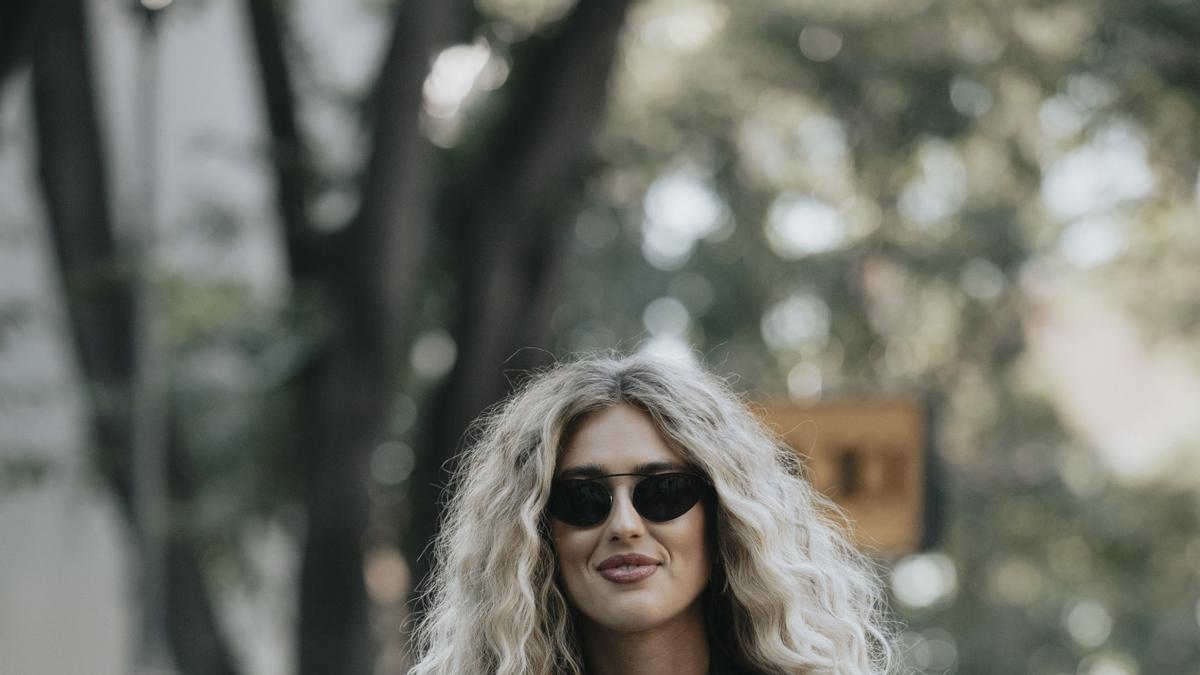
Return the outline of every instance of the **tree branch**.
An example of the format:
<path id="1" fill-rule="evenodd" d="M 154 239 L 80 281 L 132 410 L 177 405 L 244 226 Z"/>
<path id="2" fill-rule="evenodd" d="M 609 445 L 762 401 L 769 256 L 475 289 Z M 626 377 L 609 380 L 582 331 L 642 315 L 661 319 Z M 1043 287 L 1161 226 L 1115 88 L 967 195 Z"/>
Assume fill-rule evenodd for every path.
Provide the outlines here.
<path id="1" fill-rule="evenodd" d="M 308 519 L 301 573 L 299 640 L 299 673 L 305 675 L 368 672 L 372 658 L 367 620 L 367 601 L 363 580 L 363 541 L 367 520 L 368 457 L 376 444 L 395 387 L 395 361 L 405 338 L 403 319 L 412 311 L 422 286 L 419 274 L 431 220 L 432 148 L 419 129 L 422 89 L 435 49 L 442 43 L 460 3 L 452 0 L 404 0 L 396 13 L 395 26 L 374 92 L 372 148 L 361 187 L 361 210 L 338 238 L 338 248 L 328 256 L 321 276 L 334 313 L 329 339 L 303 375 L 299 427 L 305 480 L 304 503 Z"/>
<path id="2" fill-rule="evenodd" d="M 271 140 L 271 155 L 276 181 L 276 203 L 284 226 L 286 254 L 292 278 L 298 282 L 314 278 L 317 271 L 316 249 L 319 239 L 307 211 L 313 182 L 310 159 L 296 120 L 293 79 L 286 60 L 281 17 L 276 9 L 277 3 L 270 0 L 246 0 L 245 4 L 250 20 Z"/>
<path id="3" fill-rule="evenodd" d="M 515 67 L 509 107 L 485 154 L 478 180 L 466 189 L 475 198 L 454 252 L 463 254 L 461 295 L 463 299 L 455 332 L 459 355 L 453 370 L 437 394 L 425 428 L 425 436 L 411 492 L 412 519 L 406 549 L 415 566 L 414 579 L 424 579 L 430 560 L 416 557 L 435 534 L 439 511 L 439 486 L 447 482 L 459 439 L 471 421 L 487 406 L 506 393 L 504 369 L 534 365 L 536 350 L 523 350 L 515 363 L 507 358 L 525 347 L 543 347 L 549 336 L 548 323 L 558 285 L 555 272 L 573 206 L 581 192 L 595 134 L 607 100 L 608 82 L 629 0 L 580 0 L 556 35 L 528 49 L 527 58 Z"/>
<path id="4" fill-rule="evenodd" d="M 132 299 L 127 270 L 119 264 L 106 191 L 102 152 L 96 120 L 89 58 L 87 54 L 85 19 L 81 0 L 47 0 L 39 4 L 33 52 L 33 86 L 38 138 L 38 169 L 73 335 L 94 405 L 92 424 L 107 467 L 124 469 L 128 467 L 130 394 L 133 371 Z M 129 475 L 111 474 L 120 495 L 129 503 Z"/>
<path id="5" fill-rule="evenodd" d="M 362 184 L 360 210 L 346 232 L 346 254 L 336 272 L 342 289 L 341 300 L 354 308 L 354 332 L 364 338 L 363 347 L 383 359 L 393 358 L 403 333 L 402 323 L 420 289 L 420 272 L 429 236 L 434 185 L 433 149 L 421 130 L 420 118 L 424 82 L 436 50 L 448 39 L 461 3 L 453 0 L 405 0 L 397 13 L 395 27 L 374 92 L 371 108 L 373 129 L 371 151 Z"/>

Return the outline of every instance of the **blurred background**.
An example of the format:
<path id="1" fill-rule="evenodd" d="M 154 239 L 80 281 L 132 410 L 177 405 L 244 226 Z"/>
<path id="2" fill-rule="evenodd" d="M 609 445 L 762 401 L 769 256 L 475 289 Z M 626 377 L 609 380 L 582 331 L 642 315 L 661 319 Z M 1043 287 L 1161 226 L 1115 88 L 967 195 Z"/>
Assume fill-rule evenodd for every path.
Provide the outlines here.
<path id="1" fill-rule="evenodd" d="M 900 401 L 923 418 L 919 536 L 909 546 L 877 550 L 913 673 L 1095 675 L 1200 674 L 1200 5 L 1186 0 L 348 0 L 9 0 L 0 7 L 0 674 L 268 674 L 403 673 L 407 601 L 426 571 L 440 488 L 472 420 L 533 368 L 580 351 L 648 350 L 709 365 L 755 401 L 801 411 L 834 402 L 856 412 L 848 427 L 874 429 L 872 401 Z"/>

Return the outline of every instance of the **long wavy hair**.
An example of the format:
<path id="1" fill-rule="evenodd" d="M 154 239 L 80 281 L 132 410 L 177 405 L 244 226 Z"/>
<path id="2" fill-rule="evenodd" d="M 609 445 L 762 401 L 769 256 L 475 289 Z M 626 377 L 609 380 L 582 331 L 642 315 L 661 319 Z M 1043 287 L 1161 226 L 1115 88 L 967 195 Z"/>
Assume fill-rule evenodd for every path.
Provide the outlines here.
<path id="1" fill-rule="evenodd" d="M 770 433 L 724 381 L 692 365 L 637 355 L 588 357 L 557 365 L 528 379 L 515 394 L 482 416 L 475 424 L 449 491 L 444 522 L 433 548 L 435 570 L 423 593 L 426 608 L 412 635 L 416 661 L 409 675 L 582 675 L 584 671 L 572 610 L 556 580 L 556 557 L 546 533 L 545 510 L 559 453 L 574 423 L 588 413 L 626 402 L 647 412 L 661 434 L 713 483 L 717 496 L 714 540 L 717 566 L 705 598 L 711 636 L 728 642 L 735 658 L 762 672 L 783 674 L 880 675 L 893 672 L 893 648 L 875 567 L 852 547 L 843 533 L 823 512 L 833 507 L 807 482 L 796 454 Z"/>

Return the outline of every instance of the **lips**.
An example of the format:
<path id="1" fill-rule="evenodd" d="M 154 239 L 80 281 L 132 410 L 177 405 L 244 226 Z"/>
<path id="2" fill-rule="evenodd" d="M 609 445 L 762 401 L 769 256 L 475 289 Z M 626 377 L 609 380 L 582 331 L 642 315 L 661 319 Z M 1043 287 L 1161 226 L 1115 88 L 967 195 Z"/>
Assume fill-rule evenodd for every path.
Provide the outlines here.
<path id="1" fill-rule="evenodd" d="M 610 557 L 601 562 L 596 569 L 603 578 L 615 583 L 632 583 L 646 578 L 655 573 L 660 565 L 658 560 L 642 554 L 618 554 Z"/>

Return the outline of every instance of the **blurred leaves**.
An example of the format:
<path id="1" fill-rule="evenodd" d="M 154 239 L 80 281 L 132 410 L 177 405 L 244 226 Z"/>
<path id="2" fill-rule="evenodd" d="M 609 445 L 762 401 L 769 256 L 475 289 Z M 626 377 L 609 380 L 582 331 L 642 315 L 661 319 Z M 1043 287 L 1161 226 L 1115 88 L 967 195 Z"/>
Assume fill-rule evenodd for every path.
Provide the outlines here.
<path id="1" fill-rule="evenodd" d="M 0 303 L 0 350 L 5 349 L 11 337 L 23 324 L 31 319 L 33 312 L 33 307 L 27 302 L 23 300 L 9 300 Z"/>
<path id="2" fill-rule="evenodd" d="M 1031 268 L 1112 290 L 1154 343 L 1180 343 L 1193 334 L 1200 304 L 1197 292 L 1197 85 L 1179 76 L 1196 41 L 1185 41 L 1200 25 L 1190 3 L 1085 2 L 739 3 L 711 13 L 709 4 L 664 1 L 644 3 L 634 17 L 602 147 L 606 161 L 578 225 L 572 286 L 580 321 L 560 332 L 563 351 L 660 337 L 653 309 L 674 298 L 687 310 L 678 338 L 722 371 L 737 373 L 757 396 L 842 397 L 885 393 L 928 396 L 938 411 L 937 449 L 946 461 L 947 527 L 938 546 L 953 559 L 963 592 L 938 611 L 898 607 L 910 624 L 910 665 L 925 673 L 1092 672 L 1108 663 L 1119 672 L 1180 672 L 1197 657 L 1194 563 L 1195 489 L 1113 483 L 1090 450 L 1076 447 L 1041 391 L 1031 385 L 1022 323 Z M 1080 208 L 1122 214 L 1112 245 L 1097 239 L 1106 230 L 1076 224 L 1047 210 L 1046 167 L 1122 127 L 1137 139 L 1113 153 L 1082 161 L 1071 181 L 1112 163 L 1113 184 L 1082 183 L 1095 197 Z M 726 203 L 733 228 L 719 239 L 696 238 L 671 259 L 645 249 L 657 210 L 690 214 L 698 198 Z M 712 196 L 682 197 L 664 207 L 650 196 L 684 166 Z M 1151 187 L 1135 189 L 1136 161 L 1145 161 Z M 700 301 L 683 289 L 699 284 L 712 290 Z M 1154 565 L 1182 571 L 1166 585 Z M 1164 585 L 1177 589 L 1171 597 L 1149 600 Z M 779 211 L 800 205 L 794 226 Z M 1098 640 L 1086 625 L 1101 625 L 1112 624 Z"/>
<path id="3" fill-rule="evenodd" d="M 567 288 L 548 319 L 558 354 L 649 345 L 697 354 L 758 398 L 918 397 L 934 406 L 946 515 L 932 570 L 952 564 L 955 592 L 926 607 L 898 602 L 910 667 L 928 673 L 1181 673 L 1200 661 L 1196 611 L 1200 596 L 1197 485 L 1122 484 L 1064 427 L 1027 350 L 1024 322 L 1039 310 L 1035 289 L 1047 279 L 1092 290 L 1135 318 L 1148 343 L 1200 358 L 1194 339 L 1200 320 L 1200 5 L 1182 0 L 955 1 L 644 0 L 630 14 L 594 162 L 560 262 Z M 236 567 L 243 516 L 276 516 L 292 524 L 301 478 L 292 452 L 297 378 L 332 331 L 330 298 L 304 287 L 265 295 L 241 274 L 251 221 L 213 200 L 174 231 L 173 245 L 190 246 L 192 265 L 165 260 L 156 279 L 173 352 L 175 400 L 200 489 L 181 509 L 212 559 Z M 425 168 L 443 177 L 429 259 L 440 261 L 422 277 L 422 298 L 405 325 L 409 335 L 448 335 L 464 302 L 468 221 L 488 183 L 484 156 L 527 85 L 523 67 L 574 4 L 564 0 L 479 0 L 460 44 L 442 54 L 442 100 L 426 100 L 420 128 L 441 150 Z M 297 107 L 332 108 L 352 131 L 313 135 L 307 210 L 323 232 L 338 232 L 359 208 L 358 180 L 369 120 L 364 96 L 316 71 L 318 56 L 296 37 Z M 416 418 L 429 415 L 436 383 L 412 371 L 410 354 L 397 354 L 403 414 L 373 454 L 385 477 L 407 476 Z M 408 490 L 403 477 L 371 488 L 377 509 L 393 515 Z M 0 346 L 30 314 L 19 302 L 0 305 Z M 2 484 L 31 484 L 47 470 L 17 459 Z M 372 526 L 394 537 L 395 523 Z"/>
<path id="4" fill-rule="evenodd" d="M 54 463 L 46 459 L 43 452 L 35 450 L 15 452 L 10 447 L 6 452 L 6 456 L 0 458 L 0 504 L 5 497 L 21 490 L 31 489 L 39 487 L 59 469 Z"/>

